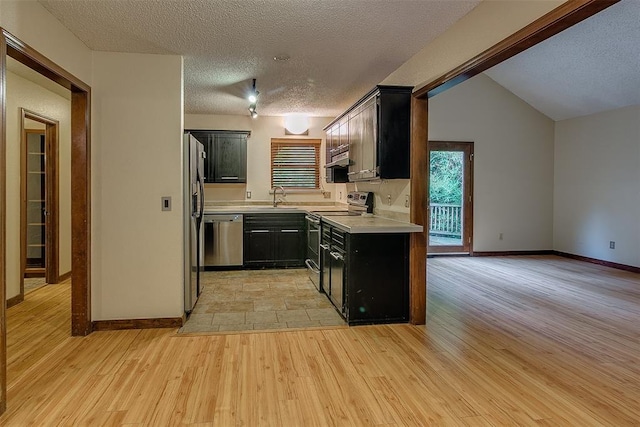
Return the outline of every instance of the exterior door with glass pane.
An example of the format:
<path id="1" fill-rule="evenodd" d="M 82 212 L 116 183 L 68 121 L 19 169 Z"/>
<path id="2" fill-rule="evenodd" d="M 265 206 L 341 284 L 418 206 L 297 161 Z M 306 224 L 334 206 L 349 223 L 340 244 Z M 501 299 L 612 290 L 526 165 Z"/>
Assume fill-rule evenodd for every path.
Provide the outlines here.
<path id="1" fill-rule="evenodd" d="M 429 231 L 427 254 L 446 253 L 464 253 L 468 254 L 472 252 L 473 200 L 473 142 L 457 142 L 429 141 L 429 209 L 427 214 Z"/>

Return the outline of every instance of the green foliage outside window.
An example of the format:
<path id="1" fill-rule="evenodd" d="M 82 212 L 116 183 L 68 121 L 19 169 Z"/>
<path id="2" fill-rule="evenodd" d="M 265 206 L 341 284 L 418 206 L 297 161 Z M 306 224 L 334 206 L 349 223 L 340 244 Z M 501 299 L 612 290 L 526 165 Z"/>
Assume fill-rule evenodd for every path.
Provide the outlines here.
<path id="1" fill-rule="evenodd" d="M 447 204 L 462 205 L 463 175 L 463 152 L 439 151 L 431 151 L 430 156 L 430 202 L 433 204 Z"/>

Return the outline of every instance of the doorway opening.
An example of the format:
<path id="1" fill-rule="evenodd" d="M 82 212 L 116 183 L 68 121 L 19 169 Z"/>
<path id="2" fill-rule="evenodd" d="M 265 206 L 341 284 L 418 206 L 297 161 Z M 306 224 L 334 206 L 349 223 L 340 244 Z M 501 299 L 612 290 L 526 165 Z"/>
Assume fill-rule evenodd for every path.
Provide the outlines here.
<path id="1" fill-rule="evenodd" d="M 427 254 L 449 253 L 470 254 L 472 250 L 473 206 L 473 142 L 463 142 L 429 141 L 429 205 L 427 215 L 429 227 Z"/>
<path id="2" fill-rule="evenodd" d="M 59 229 L 58 224 L 59 213 L 58 182 L 58 121 L 25 109 L 21 109 L 21 194 L 20 217 L 21 277 L 20 292 L 23 297 L 26 291 L 32 290 L 45 284 L 54 284 L 59 282 Z"/>

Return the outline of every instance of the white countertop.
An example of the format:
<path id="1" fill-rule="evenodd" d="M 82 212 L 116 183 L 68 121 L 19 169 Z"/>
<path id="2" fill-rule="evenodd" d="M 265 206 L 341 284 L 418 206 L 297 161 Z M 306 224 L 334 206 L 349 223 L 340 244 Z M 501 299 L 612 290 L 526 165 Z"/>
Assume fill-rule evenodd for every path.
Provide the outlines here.
<path id="1" fill-rule="evenodd" d="M 376 216 L 322 216 L 322 220 L 344 231 L 354 234 L 377 233 L 407 233 L 422 232 L 423 227 L 419 225 L 411 223 L 393 220 Z"/>
<path id="2" fill-rule="evenodd" d="M 355 234 L 374 233 L 407 233 L 422 232 L 423 228 L 422 226 L 411 223 L 393 220 L 377 216 L 338 216 L 322 215 L 322 220 L 344 231 Z M 299 213 L 347 210 L 346 206 L 326 205 L 312 206 L 314 205 L 281 205 L 275 208 L 268 205 L 225 205 L 221 206 L 205 206 L 205 214 L 222 214 L 237 213 L 241 214 L 260 213 Z"/>

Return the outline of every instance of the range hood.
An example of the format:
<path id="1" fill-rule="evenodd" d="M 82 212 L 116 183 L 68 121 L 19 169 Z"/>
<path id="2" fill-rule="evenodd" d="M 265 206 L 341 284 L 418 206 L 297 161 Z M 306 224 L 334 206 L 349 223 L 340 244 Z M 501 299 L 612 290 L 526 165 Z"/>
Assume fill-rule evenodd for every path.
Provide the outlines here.
<path id="1" fill-rule="evenodd" d="M 349 152 L 347 151 L 335 156 L 333 156 L 331 162 L 326 164 L 324 168 L 344 167 L 348 167 L 350 164 L 349 156 Z"/>

